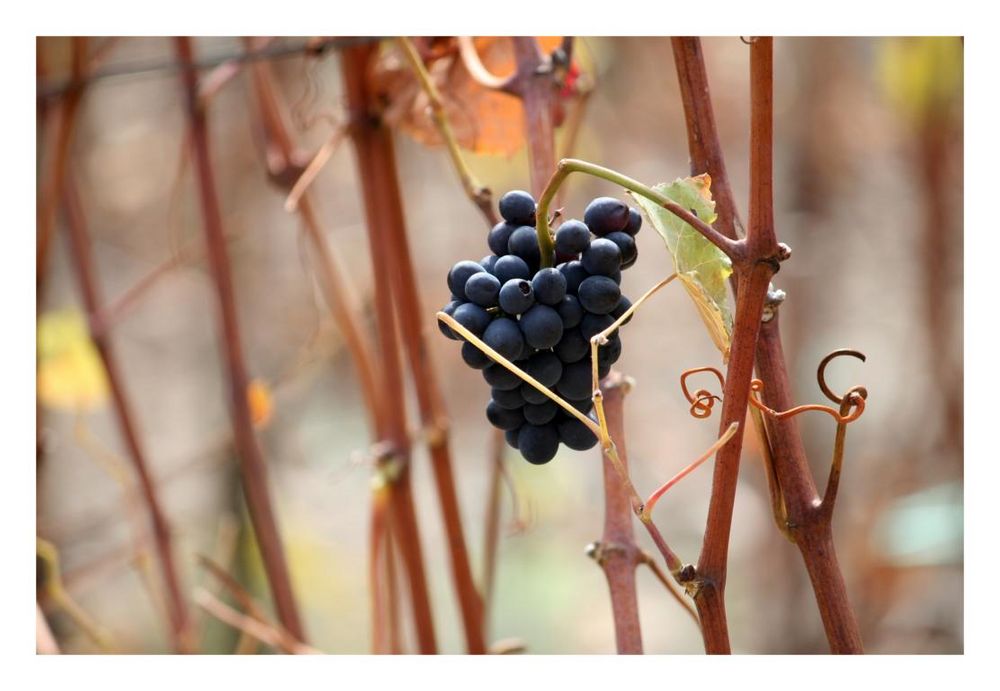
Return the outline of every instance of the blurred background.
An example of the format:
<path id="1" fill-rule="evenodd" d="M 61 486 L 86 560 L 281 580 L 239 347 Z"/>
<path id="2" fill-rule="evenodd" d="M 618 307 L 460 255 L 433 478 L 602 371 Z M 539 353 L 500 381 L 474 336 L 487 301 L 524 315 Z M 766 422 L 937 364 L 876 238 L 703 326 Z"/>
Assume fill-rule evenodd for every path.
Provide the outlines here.
<path id="1" fill-rule="evenodd" d="M 775 41 L 775 218 L 778 236 L 794 250 L 774 282 L 789 295 L 781 309 L 784 344 L 798 403 L 824 402 L 814 375 L 819 359 L 836 348 L 858 348 L 868 361 L 839 360 L 828 373 L 834 391 L 863 383 L 870 393 L 865 415 L 850 427 L 834 529 L 839 558 L 869 653 L 959 653 L 963 651 L 963 216 L 962 42 L 957 38 L 780 38 Z M 181 82 L 176 71 L 134 69 L 176 60 L 171 38 L 91 38 L 87 47 L 96 70 L 130 73 L 89 83 L 80 102 L 66 164 L 87 222 L 101 295 L 116 311 L 108 327 L 144 448 L 172 530 L 185 594 L 218 586 L 196 562 L 201 553 L 226 566 L 266 608 L 270 600 L 239 489 L 214 286 L 207 269 Z M 238 66 L 211 92 L 208 110 L 211 149 L 232 267 L 241 338 L 254 388 L 253 409 L 293 581 L 311 645 L 330 653 L 369 653 L 372 628 L 367 584 L 372 434 L 351 359 L 321 294 L 299 218 L 283 208 L 286 192 L 270 183 L 253 84 Z M 147 521 L 112 406 L 94 364 L 63 214 L 59 213 L 39 283 L 39 451 L 37 471 L 37 534 L 57 551 L 64 589 L 123 652 L 170 651 Z M 509 449 L 488 641 L 517 638 L 530 653 L 614 653 L 613 627 L 605 577 L 584 549 L 602 534 L 603 494 L 599 453 L 563 449 L 552 463 L 534 468 Z M 444 276 L 453 263 L 487 254 L 484 219 L 465 195 L 444 150 L 410 125 L 395 128 L 399 175 L 427 339 L 449 412 L 454 472 L 474 576 L 482 580 L 493 434 L 482 414 L 489 394 L 479 375 L 462 364 L 457 345 L 439 335 L 433 313 L 450 299 Z M 686 131 L 669 38 L 578 38 L 574 55 L 591 90 L 572 153 L 650 184 L 689 175 Z M 637 381 L 626 403 L 627 442 L 635 485 L 647 493 L 701 453 L 714 439 L 719 422 L 692 419 L 677 382 L 681 369 L 722 363 L 692 304 L 680 289 L 660 292 L 625 329 L 618 369 Z M 727 605 L 735 653 L 825 653 L 826 641 L 799 552 L 774 530 L 756 441 L 746 436 L 730 548 Z M 311 188 L 321 226 L 367 312 L 362 326 L 372 331 L 372 272 L 355 158 L 348 139 L 336 146 Z M 311 55 L 293 49 L 270 61 L 298 147 L 309 157 L 330 141 L 345 108 L 337 51 Z M 748 47 L 737 37 L 702 41 L 715 111 L 734 194 L 746 221 L 749 125 Z M 412 459 L 415 497 L 440 650 L 465 650 L 426 446 L 416 443 Z M 637 578 L 646 652 L 700 653 L 702 641 L 693 623 L 646 569 Z M 656 522 L 683 560 L 696 560 L 706 519 L 712 469 L 705 466 L 671 491 L 656 510 Z M 38 180 L 51 164 L 60 100 L 51 90 L 70 75 L 70 38 L 39 40 Z M 527 155 L 516 134 L 500 137 L 513 150 L 467 157 L 473 170 L 495 193 L 529 188 Z M 638 237 L 640 262 L 623 277 L 623 291 L 634 298 L 673 270 L 663 242 L 648 224 Z M 817 484 L 825 485 L 835 428 L 827 415 L 799 416 Z M 42 608 L 64 652 L 97 652 L 97 645 L 59 603 L 42 596 Z M 576 175 L 565 187 L 566 216 L 580 217 L 589 198 L 622 193 L 610 184 Z M 193 607 L 204 652 L 234 651 L 238 633 Z M 193 43 L 200 59 L 243 52 L 239 38 L 199 38 Z M 405 390 L 409 426 L 419 435 L 415 398 Z M 497 130 L 521 120 L 513 101 L 514 120 L 495 113 Z M 304 39 L 277 39 L 269 46 L 302 46 Z M 636 530 L 641 546 L 655 552 L 644 531 Z"/>

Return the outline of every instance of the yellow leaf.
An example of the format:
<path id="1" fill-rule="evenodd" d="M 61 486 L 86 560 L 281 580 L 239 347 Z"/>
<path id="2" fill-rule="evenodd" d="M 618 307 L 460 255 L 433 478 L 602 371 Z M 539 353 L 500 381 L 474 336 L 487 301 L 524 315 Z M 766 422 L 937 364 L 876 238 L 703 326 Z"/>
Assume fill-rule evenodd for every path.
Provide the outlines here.
<path id="1" fill-rule="evenodd" d="M 728 303 L 727 281 L 732 272 L 731 262 L 726 255 L 691 226 L 656 203 L 640 195 L 631 194 L 664 240 L 673 261 L 678 277 L 693 302 L 724 362 L 728 362 L 730 350 L 733 319 Z M 689 210 L 709 225 L 717 219 L 714 200 L 711 195 L 711 179 L 708 173 L 657 185 L 653 189 Z"/>
<path id="2" fill-rule="evenodd" d="M 908 116 L 918 121 L 933 110 L 944 108 L 960 100 L 963 81 L 963 46 L 958 37 L 894 37 L 881 40 L 878 66 L 883 87 L 895 105 Z"/>
<path id="3" fill-rule="evenodd" d="M 83 315 L 74 310 L 63 310 L 44 314 L 38 319 L 37 336 L 38 367 L 37 374 L 37 395 L 42 404 L 50 408 L 73 411 L 97 409 L 106 402 L 108 391 L 106 373 L 97 350 L 92 341 Z"/>
<path id="4" fill-rule="evenodd" d="M 247 391 L 247 400 L 250 411 L 252 421 L 255 426 L 261 428 L 267 425 L 271 419 L 273 412 L 273 398 L 267 383 L 262 380 L 254 379 L 248 384 Z"/>

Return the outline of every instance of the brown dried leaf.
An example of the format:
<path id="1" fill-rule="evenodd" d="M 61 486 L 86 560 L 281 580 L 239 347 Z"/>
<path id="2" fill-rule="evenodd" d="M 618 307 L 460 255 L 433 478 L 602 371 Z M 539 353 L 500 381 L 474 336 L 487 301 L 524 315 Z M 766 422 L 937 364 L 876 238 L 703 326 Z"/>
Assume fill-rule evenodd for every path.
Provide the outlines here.
<path id="1" fill-rule="evenodd" d="M 427 68 L 440 93 L 448 120 L 461 147 L 478 154 L 511 156 L 524 145 L 524 120 L 522 104 L 516 97 L 484 87 L 474 80 L 461 62 L 455 38 L 435 40 L 431 60 Z M 373 84 L 384 107 L 383 117 L 390 124 L 396 126 L 425 146 L 441 146 L 443 142 L 430 116 L 428 100 L 395 43 L 384 47 L 372 74 Z M 489 71 L 501 77 L 513 74 L 516 68 L 510 39 L 503 37 L 479 37 L 474 41 L 481 60 Z M 562 37 L 540 37 L 543 52 L 552 52 L 558 45 Z"/>

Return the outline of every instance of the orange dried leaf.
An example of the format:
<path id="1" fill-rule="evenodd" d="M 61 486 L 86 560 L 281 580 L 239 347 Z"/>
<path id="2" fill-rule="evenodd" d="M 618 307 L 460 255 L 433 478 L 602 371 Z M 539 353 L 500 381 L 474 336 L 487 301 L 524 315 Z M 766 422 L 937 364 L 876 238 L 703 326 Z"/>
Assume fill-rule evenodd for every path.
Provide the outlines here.
<path id="1" fill-rule="evenodd" d="M 50 408 L 70 411 L 91 410 L 99 408 L 105 403 L 108 393 L 106 374 L 98 353 L 92 341 L 83 315 L 74 310 L 64 310 L 40 315 L 37 325 L 37 350 L 38 358 L 37 381 L 37 394 L 41 403 Z"/>
<path id="2" fill-rule="evenodd" d="M 266 426 L 272 418 L 273 412 L 273 397 L 267 383 L 262 380 L 254 379 L 248 384 L 247 391 L 247 401 L 251 416 L 252 421 L 255 427 L 262 428 Z"/>
<path id="3" fill-rule="evenodd" d="M 477 154 L 511 156 L 525 145 L 523 108 L 518 98 L 480 85 L 468 72 L 459 56 L 456 41 L 450 38 L 435 43 L 435 58 L 426 67 L 442 98 L 446 116 L 461 147 Z M 384 118 L 425 146 L 438 146 L 443 143 L 430 115 L 428 99 L 396 46 L 392 45 L 383 51 L 372 75 L 375 87 L 386 107 Z M 504 77 L 514 73 L 516 66 L 510 39 L 502 37 L 480 37 L 475 39 L 476 49 L 484 66 L 493 74 Z M 539 41 L 543 52 L 552 52 L 559 44 L 562 37 L 540 37 Z"/>

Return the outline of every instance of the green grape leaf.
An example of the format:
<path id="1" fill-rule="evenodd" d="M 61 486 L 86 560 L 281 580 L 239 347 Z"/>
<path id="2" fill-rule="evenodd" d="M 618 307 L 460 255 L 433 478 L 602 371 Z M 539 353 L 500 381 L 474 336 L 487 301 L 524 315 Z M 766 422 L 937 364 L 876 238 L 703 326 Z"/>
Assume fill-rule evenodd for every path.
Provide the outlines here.
<path id="1" fill-rule="evenodd" d="M 724 362 L 728 362 L 730 350 L 733 319 L 728 303 L 727 280 L 732 273 L 732 264 L 728 257 L 690 225 L 652 200 L 637 194 L 630 193 L 664 241 L 671 256 L 679 279 L 693 301 L 714 343 L 721 353 Z M 716 220 L 715 203 L 710 193 L 711 179 L 707 173 L 695 177 L 679 178 L 671 183 L 661 183 L 653 187 L 655 191 L 694 213 L 698 218 L 710 224 Z"/>

